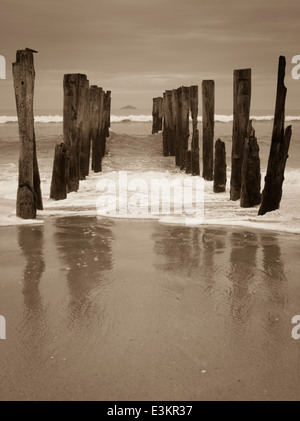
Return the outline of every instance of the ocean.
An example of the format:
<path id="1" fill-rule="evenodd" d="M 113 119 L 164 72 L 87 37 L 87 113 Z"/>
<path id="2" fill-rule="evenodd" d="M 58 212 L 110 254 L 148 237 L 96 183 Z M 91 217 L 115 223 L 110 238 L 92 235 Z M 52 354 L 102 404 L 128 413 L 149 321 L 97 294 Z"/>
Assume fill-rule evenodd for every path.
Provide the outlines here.
<path id="1" fill-rule="evenodd" d="M 103 161 L 103 172 L 99 174 L 90 173 L 86 180 L 82 181 L 78 192 L 70 194 L 66 200 L 57 202 L 49 199 L 51 177 L 55 144 L 63 141 L 62 130 L 62 117 L 59 113 L 50 115 L 42 114 L 35 117 L 36 125 L 37 150 L 44 204 L 44 210 L 38 213 L 37 223 L 41 223 L 46 215 L 66 215 L 74 213 L 115 217 L 157 219 L 163 223 L 175 224 L 212 225 L 235 225 L 289 232 L 300 233 L 300 217 L 298 212 L 300 201 L 300 116 L 290 114 L 286 116 L 286 125 L 291 123 L 293 131 L 283 187 L 283 194 L 280 209 L 262 216 L 257 217 L 258 207 L 246 209 L 240 208 L 239 202 L 229 201 L 232 122 L 232 115 L 220 114 L 215 116 L 215 139 L 220 138 L 226 143 L 227 173 L 226 193 L 214 194 L 212 190 L 212 182 L 202 181 L 198 186 L 195 178 L 178 170 L 175 166 L 173 157 L 163 158 L 162 153 L 162 134 L 151 135 L 152 116 L 149 110 L 112 110 L 111 123 L 111 136 L 107 143 L 108 152 Z M 18 128 L 16 115 L 8 114 L 0 116 L 0 146 L 1 150 L 0 161 L 0 226 L 28 223 L 20 220 L 14 216 L 18 174 Z M 161 211 L 155 212 L 150 207 L 150 190 L 152 180 L 163 180 L 172 187 L 177 183 L 182 186 L 186 183 L 190 183 L 191 195 L 196 196 L 196 189 L 201 190 L 202 200 L 201 216 L 196 208 L 194 214 L 174 209 L 175 193 L 171 191 L 169 200 L 160 190 L 159 205 Z M 262 175 L 261 188 L 263 189 L 271 139 L 273 120 L 271 114 L 259 114 L 252 116 L 260 149 Z M 126 201 L 139 200 L 143 203 L 133 211 L 120 212 L 120 180 L 125 176 L 127 182 Z M 105 189 L 104 185 L 108 179 L 117 186 L 118 194 L 110 196 L 106 191 L 104 197 L 109 201 L 115 201 L 111 207 L 100 210 L 101 194 Z M 139 187 L 128 188 L 128 182 L 140 179 Z M 200 143 L 201 141 L 201 115 L 199 119 Z M 145 188 L 141 190 L 141 182 Z"/>

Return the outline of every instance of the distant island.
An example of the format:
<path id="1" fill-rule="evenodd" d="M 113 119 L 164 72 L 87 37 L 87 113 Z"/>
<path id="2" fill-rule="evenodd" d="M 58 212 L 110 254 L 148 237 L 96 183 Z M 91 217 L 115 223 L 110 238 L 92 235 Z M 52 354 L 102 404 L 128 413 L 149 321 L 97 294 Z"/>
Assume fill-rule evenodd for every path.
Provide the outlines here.
<path id="1" fill-rule="evenodd" d="M 128 105 L 121 107 L 121 109 L 137 109 L 137 108 L 131 105 Z"/>

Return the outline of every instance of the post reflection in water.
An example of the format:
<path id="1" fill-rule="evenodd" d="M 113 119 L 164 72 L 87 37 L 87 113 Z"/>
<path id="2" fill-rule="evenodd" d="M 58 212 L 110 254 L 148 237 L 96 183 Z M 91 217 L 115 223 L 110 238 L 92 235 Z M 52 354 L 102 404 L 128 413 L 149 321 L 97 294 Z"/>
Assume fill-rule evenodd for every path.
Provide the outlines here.
<path id="1" fill-rule="evenodd" d="M 257 263 L 256 259 L 257 249 L 257 236 L 255 233 L 245 232 L 233 232 L 230 238 L 231 242 L 230 265 L 228 273 L 228 277 L 232 284 L 231 299 L 232 297 L 231 310 L 232 316 L 235 320 L 243 324 L 251 317 L 253 306 L 254 296 L 253 285 L 256 279 L 256 275 Z"/>
<path id="2" fill-rule="evenodd" d="M 30 359 L 30 351 L 39 355 L 41 347 L 46 339 L 47 328 L 47 320 L 44 306 L 40 291 L 40 282 L 43 274 L 46 268 L 43 252 L 44 244 L 44 227 L 40 226 L 32 228 L 31 226 L 20 226 L 18 229 L 18 243 L 26 260 L 22 278 L 23 285 L 22 292 L 24 299 L 24 313 L 20 328 L 21 336 L 20 346 L 25 348 L 26 352 L 21 354 L 28 357 L 28 362 Z"/>
<path id="3" fill-rule="evenodd" d="M 88 319 L 97 314 L 96 310 L 98 303 L 96 296 L 108 281 L 105 275 L 105 271 L 111 269 L 112 265 L 111 252 L 111 241 L 113 241 L 113 237 L 109 226 L 100 225 L 97 218 L 83 218 L 74 217 L 70 218 L 57 218 L 56 223 L 57 229 L 55 235 L 55 239 L 59 252 L 59 257 L 63 261 L 67 275 L 67 284 L 69 291 L 69 300 L 68 311 L 70 327 L 75 323 Z"/>
<path id="4" fill-rule="evenodd" d="M 285 267 L 281 255 L 281 250 L 275 235 L 262 234 L 260 239 L 262 250 L 262 261 L 263 265 L 262 278 L 262 284 L 265 290 L 266 297 L 265 308 L 265 315 L 264 326 L 266 334 L 265 335 L 265 345 L 271 348 L 276 347 L 276 354 L 279 354 L 282 343 L 288 332 L 284 323 L 282 323 L 282 315 L 287 307 L 288 298 L 287 297 L 287 281 L 285 271 Z M 275 357 L 272 362 L 276 361 Z"/>

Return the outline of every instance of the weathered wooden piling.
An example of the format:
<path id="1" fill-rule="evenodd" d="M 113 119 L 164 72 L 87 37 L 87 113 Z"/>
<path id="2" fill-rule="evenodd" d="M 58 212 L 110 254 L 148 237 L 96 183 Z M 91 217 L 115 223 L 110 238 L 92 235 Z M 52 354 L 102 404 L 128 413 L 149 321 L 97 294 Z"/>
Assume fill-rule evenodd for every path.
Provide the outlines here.
<path id="1" fill-rule="evenodd" d="M 50 192 L 50 198 L 57 200 L 64 200 L 67 196 L 67 185 L 68 175 L 69 155 L 66 147 L 64 143 L 56 144 L 55 150 L 53 166 L 51 185 Z"/>
<path id="2" fill-rule="evenodd" d="M 172 104 L 172 90 L 167 90 L 166 93 L 166 106 L 167 110 L 166 112 L 168 117 L 167 122 L 167 140 L 168 144 L 169 156 L 175 156 L 175 139 L 174 122 Z"/>
<path id="3" fill-rule="evenodd" d="M 152 116 L 152 134 L 154 134 L 158 133 L 159 129 L 158 109 L 158 98 L 153 98 Z"/>
<path id="4" fill-rule="evenodd" d="M 215 154 L 214 161 L 213 184 L 213 191 L 216 193 L 224 192 L 226 189 L 226 180 L 227 182 L 226 173 L 226 156 L 225 143 L 219 139 L 217 139 L 215 143 Z"/>
<path id="5" fill-rule="evenodd" d="M 158 109 L 158 131 L 162 131 L 163 123 L 163 99 L 162 97 L 158 97 L 157 99 L 158 103 L 157 105 Z"/>
<path id="6" fill-rule="evenodd" d="M 199 132 L 197 128 L 198 120 L 198 86 L 190 86 L 190 107 L 192 122 L 192 130 L 191 153 L 191 172 L 193 176 L 200 175 L 199 154 Z"/>
<path id="7" fill-rule="evenodd" d="M 79 134 L 80 138 L 80 151 L 79 174 L 79 179 L 82 180 L 89 174 L 90 152 L 90 141 L 91 143 L 90 134 L 90 103 L 89 82 L 87 79 L 83 78 L 81 82 L 82 84 L 80 87 L 79 96 L 80 94 L 79 102 L 78 106 L 83 116 L 82 123 Z"/>
<path id="8" fill-rule="evenodd" d="M 101 140 L 101 151 L 102 157 L 104 157 L 106 150 L 106 138 L 109 137 L 110 117 L 110 113 L 111 91 L 106 91 L 108 92 L 104 92 L 103 102 L 102 119 Z"/>
<path id="9" fill-rule="evenodd" d="M 268 212 L 279 209 L 282 193 L 282 186 L 284 179 L 284 172 L 287 159 L 292 131 L 292 126 L 289 126 L 284 130 L 285 114 L 285 104 L 287 89 L 284 84 L 285 74 L 286 60 L 284 56 L 280 56 L 279 60 L 278 71 L 276 102 L 272 136 L 271 145 L 264 188 L 262 194 L 262 202 L 258 214 L 263 215 Z"/>
<path id="10" fill-rule="evenodd" d="M 248 135 L 245 141 L 243 158 L 243 162 L 241 172 L 241 191 L 240 206 L 245 208 L 254 206 L 259 204 L 261 200 L 261 192 L 260 194 L 261 182 L 260 162 L 259 153 L 259 147 L 255 135 L 255 131 L 252 126 L 252 122 L 250 119 L 248 131 Z"/>
<path id="11" fill-rule="evenodd" d="M 163 156 L 168 156 L 170 155 L 169 142 L 169 132 L 168 134 L 169 126 L 169 114 L 167 98 L 167 94 L 165 91 L 163 94 L 163 101 L 162 105 L 163 109 L 163 133 L 162 131 L 163 139 Z"/>
<path id="12" fill-rule="evenodd" d="M 33 55 L 33 51 L 29 50 L 18 50 L 16 56 L 16 62 L 12 65 L 19 129 L 20 146 L 19 165 L 19 174 L 16 209 L 16 215 L 24 219 L 32 219 L 36 218 L 36 209 L 43 209 L 40 185 L 40 179 L 37 161 L 33 106 L 34 90 L 35 75 Z"/>
<path id="13" fill-rule="evenodd" d="M 210 181 L 213 180 L 213 150 L 214 128 L 215 90 L 215 84 L 213 80 L 203 80 L 202 85 L 202 117 L 203 139 L 203 178 Z"/>
<path id="14" fill-rule="evenodd" d="M 87 83 L 87 77 L 83 74 L 65 74 L 63 83 L 64 91 L 63 127 L 64 142 L 70 156 L 67 189 L 68 192 L 77 191 L 79 187 L 80 171 L 80 156 L 82 139 L 84 131 L 83 130 L 84 114 L 85 116 L 84 103 L 83 99 Z"/>
<path id="15" fill-rule="evenodd" d="M 158 132 L 162 130 L 163 126 L 163 98 L 161 97 L 156 97 L 158 98 L 153 98 L 152 118 L 152 134 L 158 133 Z"/>
<path id="16" fill-rule="evenodd" d="M 188 149 L 189 129 L 189 121 L 190 99 L 190 88 L 182 86 L 178 90 L 178 124 L 179 136 L 180 158 L 180 170 L 184 170 L 186 166 L 186 153 Z"/>
<path id="17" fill-rule="evenodd" d="M 97 87 L 99 86 L 92 85 L 90 89 L 90 106 L 91 128 L 92 157 L 92 168 L 94 172 L 100 172 L 102 169 L 102 150 L 103 128 L 103 122 L 102 115 L 104 99 L 104 94 L 102 88 Z"/>
<path id="18" fill-rule="evenodd" d="M 192 172 L 192 152 L 191 150 L 187 150 L 186 153 L 186 167 L 185 169 L 187 174 L 191 174 Z"/>
<path id="19" fill-rule="evenodd" d="M 241 171 L 243 159 L 244 144 L 247 134 L 250 113 L 251 91 L 251 69 L 242 69 L 240 70 L 234 70 L 234 86 L 233 109 L 233 126 L 232 145 L 231 168 L 230 195 L 230 200 L 236 200 L 240 199 L 241 185 Z"/>
<path id="20" fill-rule="evenodd" d="M 173 125 L 174 135 L 174 139 L 175 159 L 175 164 L 180 167 L 180 147 L 179 142 L 178 121 L 178 90 L 173 88 L 172 93 L 172 100 L 171 98 L 172 105 Z"/>

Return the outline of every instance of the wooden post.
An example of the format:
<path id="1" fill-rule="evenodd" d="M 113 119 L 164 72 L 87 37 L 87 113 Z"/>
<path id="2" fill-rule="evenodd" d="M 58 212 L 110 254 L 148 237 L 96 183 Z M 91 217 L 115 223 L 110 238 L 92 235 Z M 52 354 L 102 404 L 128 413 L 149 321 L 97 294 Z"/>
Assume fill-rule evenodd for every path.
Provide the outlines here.
<path id="1" fill-rule="evenodd" d="M 225 192 L 226 188 L 226 180 L 227 182 L 226 173 L 226 156 L 225 143 L 219 139 L 217 139 L 215 143 L 215 151 L 214 168 L 214 172 L 213 177 L 214 175 L 213 184 L 213 191 L 216 193 Z"/>
<path id="2" fill-rule="evenodd" d="M 191 174 L 192 172 L 192 152 L 191 150 L 187 150 L 186 153 L 186 167 L 185 169 L 187 174 Z"/>
<path id="3" fill-rule="evenodd" d="M 89 90 L 89 82 L 86 78 L 81 78 L 81 84 L 79 94 L 80 95 L 78 107 L 83 116 L 82 123 L 82 127 L 80 127 L 80 134 L 81 139 L 80 152 L 80 170 L 79 177 L 82 181 L 89 173 L 90 144 L 90 116 L 89 118 L 90 110 L 90 105 L 89 101 L 90 97 Z"/>
<path id="4" fill-rule="evenodd" d="M 193 127 L 192 131 L 191 154 L 191 172 L 193 176 L 200 175 L 199 156 L 199 132 L 197 128 L 198 120 L 198 86 L 190 86 L 190 106 L 192 121 L 192 127 Z"/>
<path id="5" fill-rule="evenodd" d="M 158 107 L 158 98 L 153 98 L 153 102 L 152 117 L 152 134 L 154 134 L 158 133 L 159 129 L 158 112 L 159 112 Z"/>
<path id="6" fill-rule="evenodd" d="M 179 142 L 178 121 L 178 90 L 173 88 L 172 93 L 172 109 L 174 133 L 174 138 L 175 158 L 175 164 L 180 167 L 180 147 Z"/>
<path id="7" fill-rule="evenodd" d="M 40 185 L 40 180 L 36 152 L 36 146 L 34 126 L 33 104 L 35 75 L 33 53 L 30 49 L 18 50 L 16 56 L 16 62 L 12 65 L 19 129 L 20 146 L 19 167 L 19 174 L 16 209 L 16 215 L 24 219 L 32 219 L 36 218 L 36 209 L 43 209 Z"/>
<path id="8" fill-rule="evenodd" d="M 268 212 L 279 209 L 282 193 L 282 186 L 284 179 L 284 172 L 287 159 L 292 131 L 292 126 L 288 126 L 284 131 L 285 113 L 285 103 L 287 90 L 284 84 L 286 61 L 284 56 L 280 56 L 279 60 L 276 102 L 272 138 L 264 189 L 262 193 L 262 202 L 258 214 L 263 215 Z"/>
<path id="9" fill-rule="evenodd" d="M 68 192 L 77 191 L 79 187 L 80 171 L 80 160 L 81 146 L 84 130 L 83 132 L 84 112 L 84 103 L 83 99 L 87 83 L 87 79 L 86 75 L 80 74 L 66 74 L 64 77 L 64 99 L 63 122 L 63 126 L 64 142 L 70 156 L 69 165 L 69 169 L 67 190 Z"/>
<path id="10" fill-rule="evenodd" d="M 168 105 L 167 94 L 165 91 L 163 94 L 163 106 L 162 104 L 163 110 L 163 156 L 168 156 L 170 155 L 169 142 L 169 132 L 168 134 L 169 128 L 169 120 Z"/>
<path id="11" fill-rule="evenodd" d="M 102 150 L 101 148 L 102 157 L 104 157 L 106 150 L 106 138 L 109 137 L 110 117 L 110 109 L 111 95 L 111 91 L 108 91 L 104 93 L 103 105 L 102 120 L 102 131 L 101 135 L 102 140 L 101 145 L 102 143 Z"/>
<path id="12" fill-rule="evenodd" d="M 166 93 L 166 102 L 167 112 L 168 122 L 167 139 L 169 152 L 169 156 L 175 156 L 175 140 L 174 123 L 172 105 L 172 90 L 167 90 Z"/>
<path id="13" fill-rule="evenodd" d="M 189 121 L 190 99 L 190 88 L 182 86 L 178 91 L 178 122 L 179 132 L 180 154 L 180 168 L 181 170 L 185 169 L 186 165 L 186 153 L 188 149 L 189 129 Z"/>
<path id="14" fill-rule="evenodd" d="M 67 196 L 67 183 L 68 175 L 69 155 L 66 147 L 63 143 L 55 145 L 55 151 L 52 176 L 50 192 L 50 198 L 57 200 L 64 200 Z"/>
<path id="15" fill-rule="evenodd" d="M 215 87 L 215 84 L 213 80 L 203 80 L 202 85 L 202 117 L 203 139 L 203 178 L 210 181 L 213 180 L 213 150 L 214 128 Z"/>
<path id="16" fill-rule="evenodd" d="M 251 91 L 251 69 L 234 70 L 234 85 L 233 124 L 232 147 L 231 172 L 230 191 L 230 200 L 236 200 L 240 199 L 241 185 L 241 172 L 244 148 L 244 144 L 247 134 L 250 113 Z"/>
<path id="17" fill-rule="evenodd" d="M 158 97 L 157 99 L 158 117 L 158 131 L 162 131 L 163 112 L 163 99 L 162 97 Z"/>
<path id="18" fill-rule="evenodd" d="M 92 153 L 92 168 L 95 173 L 102 171 L 102 150 L 101 146 L 102 134 L 102 115 L 104 96 L 102 88 L 92 85 L 90 89 L 90 96 L 91 112 L 90 110 L 91 118 L 91 131 Z"/>
<path id="19" fill-rule="evenodd" d="M 250 119 L 248 132 L 248 136 L 245 142 L 243 160 L 242 168 L 241 189 L 241 193 L 240 206 L 245 208 L 254 206 L 259 204 L 261 200 L 260 188 L 261 186 L 260 160 L 259 155 L 259 147 L 255 135 L 255 131 L 252 126 L 252 122 Z"/>

